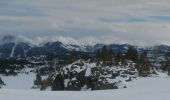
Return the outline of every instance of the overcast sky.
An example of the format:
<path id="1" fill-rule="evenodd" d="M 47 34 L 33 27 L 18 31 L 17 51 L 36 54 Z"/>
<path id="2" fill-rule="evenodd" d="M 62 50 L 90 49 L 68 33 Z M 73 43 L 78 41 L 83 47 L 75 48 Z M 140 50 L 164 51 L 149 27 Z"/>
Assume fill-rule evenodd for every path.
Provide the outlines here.
<path id="1" fill-rule="evenodd" d="M 96 37 L 104 39 L 108 38 L 111 42 L 127 42 L 137 44 L 158 44 L 162 43 L 166 44 L 170 44 L 170 0 L 0 0 L 0 34 L 19 34 L 29 36 L 35 36 L 33 35 L 42 36 L 51 36 L 55 35 L 70 36 L 75 38 L 80 37 Z"/>

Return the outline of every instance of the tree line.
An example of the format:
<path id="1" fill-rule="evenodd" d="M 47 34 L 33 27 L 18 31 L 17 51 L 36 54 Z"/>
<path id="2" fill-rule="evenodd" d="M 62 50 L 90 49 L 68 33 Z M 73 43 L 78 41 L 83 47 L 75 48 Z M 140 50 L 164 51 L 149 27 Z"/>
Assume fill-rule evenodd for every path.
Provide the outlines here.
<path id="1" fill-rule="evenodd" d="M 136 68 L 141 76 L 145 76 L 149 75 L 150 69 L 150 65 L 149 60 L 147 56 L 147 52 L 145 51 L 144 51 L 140 53 L 138 51 L 135 47 L 129 47 L 129 48 L 126 53 L 124 53 L 120 52 L 116 53 L 111 50 L 108 49 L 107 46 L 103 46 L 102 49 L 98 50 L 96 54 L 96 58 L 97 62 L 101 62 L 101 60 L 104 65 L 108 65 L 112 66 L 122 64 L 126 64 L 128 60 L 131 61 L 132 61 L 136 64 Z"/>

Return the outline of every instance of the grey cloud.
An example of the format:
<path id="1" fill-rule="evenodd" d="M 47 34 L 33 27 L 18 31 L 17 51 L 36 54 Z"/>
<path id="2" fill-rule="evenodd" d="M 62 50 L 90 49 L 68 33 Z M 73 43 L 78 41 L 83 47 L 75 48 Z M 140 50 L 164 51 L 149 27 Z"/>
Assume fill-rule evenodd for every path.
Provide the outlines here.
<path id="1" fill-rule="evenodd" d="M 121 41 L 125 41 L 136 44 L 147 44 L 166 43 L 166 44 L 170 42 L 169 37 L 170 39 L 169 31 L 170 33 L 170 11 L 169 0 L 14 0 L 0 0 L 0 34 L 7 33 L 12 33 L 28 35 L 45 35 L 50 34 L 50 35 L 54 34 L 71 36 L 76 37 L 93 36 L 97 36 L 101 37 L 106 35 L 107 36 L 112 36 L 116 38 Z"/>

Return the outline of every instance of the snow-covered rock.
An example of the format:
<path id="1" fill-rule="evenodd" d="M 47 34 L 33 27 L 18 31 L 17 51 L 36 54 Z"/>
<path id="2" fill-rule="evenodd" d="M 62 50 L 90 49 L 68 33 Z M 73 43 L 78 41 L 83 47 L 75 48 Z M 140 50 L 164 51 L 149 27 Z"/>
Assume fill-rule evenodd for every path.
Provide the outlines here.
<path id="1" fill-rule="evenodd" d="M 132 81 L 132 80 L 138 76 L 138 73 L 134 66 L 133 62 L 127 62 L 127 64 L 125 65 L 109 66 L 105 66 L 101 64 L 97 65 L 97 63 L 96 62 L 92 62 L 79 60 L 71 64 L 64 67 L 59 71 L 53 74 L 52 85 L 51 83 L 52 90 L 81 90 L 87 87 L 86 89 L 96 90 L 111 89 L 126 88 L 126 82 Z"/>

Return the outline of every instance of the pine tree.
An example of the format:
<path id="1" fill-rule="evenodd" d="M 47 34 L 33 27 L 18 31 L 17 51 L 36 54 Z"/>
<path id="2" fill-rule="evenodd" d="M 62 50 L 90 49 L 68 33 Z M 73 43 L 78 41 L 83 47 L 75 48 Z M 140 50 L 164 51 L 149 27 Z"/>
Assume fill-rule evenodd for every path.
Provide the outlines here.
<path id="1" fill-rule="evenodd" d="M 112 54 L 111 50 L 108 49 L 107 46 L 103 46 L 100 51 L 99 49 L 96 54 L 96 59 L 97 57 L 98 62 L 103 61 L 103 64 L 106 65 L 111 65 L 112 63 Z"/>
<path id="2" fill-rule="evenodd" d="M 76 59 L 74 52 L 70 52 L 69 54 L 68 61 L 69 63 L 73 63 Z"/>
<path id="3" fill-rule="evenodd" d="M 2 80 L 0 76 L 0 89 L 1 87 L 1 86 L 6 85 Z"/>
<path id="4" fill-rule="evenodd" d="M 120 63 L 118 62 L 123 62 L 124 58 L 122 53 L 120 52 L 118 52 L 115 57 L 115 64 L 118 65 Z"/>
<path id="5" fill-rule="evenodd" d="M 39 89 L 41 86 L 42 82 L 42 78 L 40 73 L 37 73 L 36 78 L 34 81 L 34 85 L 38 87 Z"/>
<path id="6" fill-rule="evenodd" d="M 139 61 L 138 60 L 138 52 L 134 47 L 130 47 L 127 52 L 126 55 L 126 59 L 131 60 L 135 62 Z"/>
<path id="7" fill-rule="evenodd" d="M 109 54 L 108 51 L 107 46 L 103 46 L 102 50 L 101 51 L 101 57 L 103 61 L 107 61 L 108 59 Z"/>
<path id="8" fill-rule="evenodd" d="M 170 66 L 168 69 L 168 76 L 170 76 Z"/>
<path id="9" fill-rule="evenodd" d="M 170 74 L 169 70 L 170 72 L 170 48 L 169 48 L 165 56 L 165 58 L 166 60 L 164 65 L 162 69 L 165 71 L 168 71 Z"/>
<path id="10" fill-rule="evenodd" d="M 166 65 L 165 63 L 166 67 L 165 69 L 167 69 L 169 77 L 170 75 L 170 47 L 168 51 L 167 50 L 166 59 Z"/>
<path id="11" fill-rule="evenodd" d="M 102 60 L 101 59 L 100 55 L 101 57 L 100 50 L 97 50 L 96 55 L 97 62 L 98 61 Z"/>
<path id="12" fill-rule="evenodd" d="M 64 79 L 62 74 L 61 73 L 57 75 L 54 80 L 51 87 L 52 91 L 60 90 L 64 90 L 65 86 L 64 88 Z"/>
<path id="13" fill-rule="evenodd" d="M 138 68 L 136 69 L 138 69 L 140 77 L 141 76 L 148 76 L 150 73 L 150 66 L 149 61 L 147 56 L 147 52 L 145 50 L 142 54 L 141 52 L 141 55 L 140 55 L 138 63 L 137 62 Z"/>

